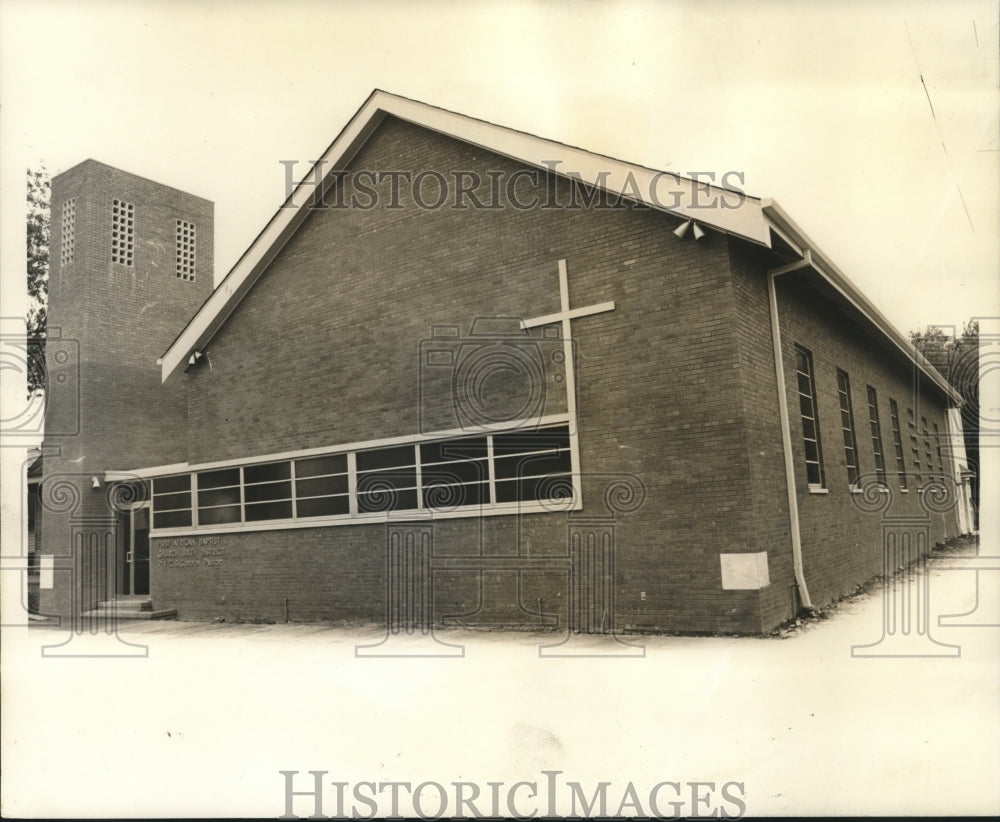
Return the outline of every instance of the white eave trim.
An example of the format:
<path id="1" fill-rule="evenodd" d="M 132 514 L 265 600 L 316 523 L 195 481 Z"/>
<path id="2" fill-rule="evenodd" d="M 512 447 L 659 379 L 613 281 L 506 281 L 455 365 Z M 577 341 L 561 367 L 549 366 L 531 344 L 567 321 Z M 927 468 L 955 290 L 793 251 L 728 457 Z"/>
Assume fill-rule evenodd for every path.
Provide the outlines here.
<path id="1" fill-rule="evenodd" d="M 328 175 L 344 167 L 387 114 L 474 145 L 529 166 L 579 178 L 591 185 L 599 181 L 607 192 L 635 199 L 637 194 L 645 205 L 771 247 L 771 232 L 760 201 L 720 187 L 632 164 L 384 92 L 374 91 L 318 162 L 313 166 L 280 209 L 161 358 L 161 377 L 164 381 L 186 362 L 193 351 L 203 349 L 308 213 L 308 206 L 316 192 L 313 171 L 317 164 Z M 714 206 L 705 205 L 705 201 L 718 203 Z"/>
<path id="2" fill-rule="evenodd" d="M 801 255 L 811 251 L 811 268 L 819 274 L 846 300 L 864 316 L 867 321 L 919 368 L 921 372 L 947 395 L 957 406 L 963 403 L 962 397 L 912 344 L 864 295 L 836 265 L 813 242 L 781 207 L 772 198 L 765 198 L 760 201 L 764 217 L 776 234 Z"/>

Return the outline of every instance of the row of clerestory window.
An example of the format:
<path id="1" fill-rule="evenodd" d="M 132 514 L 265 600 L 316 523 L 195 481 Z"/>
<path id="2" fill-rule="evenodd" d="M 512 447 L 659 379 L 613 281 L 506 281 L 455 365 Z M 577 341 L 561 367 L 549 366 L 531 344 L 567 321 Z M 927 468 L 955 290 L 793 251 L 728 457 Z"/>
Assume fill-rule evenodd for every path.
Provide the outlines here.
<path id="1" fill-rule="evenodd" d="M 811 351 L 796 344 L 796 373 L 804 451 L 807 483 L 812 490 L 825 489 L 826 483 L 817 401 L 816 381 Z M 874 386 L 866 385 L 866 400 L 868 433 L 871 438 L 876 482 L 885 487 L 891 467 L 900 488 L 907 489 L 909 483 L 899 406 L 894 398 L 888 397 L 891 450 L 887 455 L 884 442 L 878 394 Z M 942 479 L 946 472 L 942 451 L 939 427 L 936 422 L 931 422 L 932 432 L 925 416 L 921 416 L 918 430 L 913 408 L 906 408 L 912 475 L 919 484 L 925 477 Z M 839 367 L 836 372 L 840 428 L 847 482 L 850 487 L 857 488 L 861 475 L 852 392 L 849 374 Z M 887 456 L 894 465 L 887 465 Z"/>

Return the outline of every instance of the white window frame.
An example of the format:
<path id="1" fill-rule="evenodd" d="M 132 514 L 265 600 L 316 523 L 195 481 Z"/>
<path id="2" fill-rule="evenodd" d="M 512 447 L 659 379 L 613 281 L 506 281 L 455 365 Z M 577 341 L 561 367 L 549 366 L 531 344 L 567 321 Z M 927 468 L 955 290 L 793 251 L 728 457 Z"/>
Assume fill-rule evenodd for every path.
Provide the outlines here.
<path id="1" fill-rule="evenodd" d="M 796 395 L 799 399 L 800 421 L 804 446 L 804 461 L 806 466 L 806 474 L 807 486 L 811 493 L 823 494 L 827 493 L 826 482 L 826 474 L 823 459 L 822 445 L 818 415 L 818 400 L 815 373 L 815 365 L 811 351 L 803 346 L 796 343 Z M 807 417 L 801 413 L 801 399 L 806 396 L 810 402 L 811 416 Z M 809 467 L 812 463 L 817 466 L 819 483 L 809 482 Z M 805 437 L 804 423 L 807 419 L 812 423 L 814 430 L 814 438 Z M 799 386 L 799 376 L 806 378 L 809 386 L 810 395 L 803 394 Z M 814 442 L 816 449 L 816 460 L 809 460 L 808 451 L 805 447 L 810 442 Z M 803 354 L 809 371 L 805 372 L 798 369 L 798 354 Z"/>
<path id="2" fill-rule="evenodd" d="M 309 449 L 257 456 L 251 459 L 239 459 L 197 464 L 183 464 L 146 468 L 128 473 L 132 477 L 155 479 L 182 474 L 191 475 L 192 511 L 192 526 L 154 528 L 155 516 L 151 516 L 151 538 L 201 535 L 211 533 L 239 533 L 243 532 L 450 519 L 581 510 L 583 506 L 581 476 L 573 471 L 548 476 L 567 476 L 572 484 L 573 495 L 567 500 L 493 502 L 452 509 L 430 509 L 423 507 L 423 488 L 418 487 L 418 508 L 403 510 L 359 513 L 357 503 L 357 452 L 401 445 L 413 445 L 418 466 L 420 457 L 420 444 L 445 441 L 477 436 L 487 436 L 490 500 L 496 500 L 493 440 L 494 435 L 566 425 L 569 430 L 570 466 L 579 465 L 578 441 L 574 421 L 566 414 L 546 416 L 539 420 L 520 420 L 476 430 L 461 429 L 351 443 L 333 447 Z M 349 513 L 297 520 L 293 493 L 293 519 L 199 525 L 197 515 L 197 477 L 199 472 L 239 467 L 242 486 L 243 467 L 272 462 L 291 461 L 293 474 L 296 459 L 347 454 Z"/>
<path id="3" fill-rule="evenodd" d="M 848 475 L 848 485 L 851 490 L 858 490 L 861 475 L 857 439 L 857 429 L 853 409 L 853 403 L 849 373 L 839 367 L 836 372 L 838 387 L 838 401 L 840 413 L 840 420 L 845 456 L 845 465 Z M 845 424 L 844 415 L 848 418 Z"/>

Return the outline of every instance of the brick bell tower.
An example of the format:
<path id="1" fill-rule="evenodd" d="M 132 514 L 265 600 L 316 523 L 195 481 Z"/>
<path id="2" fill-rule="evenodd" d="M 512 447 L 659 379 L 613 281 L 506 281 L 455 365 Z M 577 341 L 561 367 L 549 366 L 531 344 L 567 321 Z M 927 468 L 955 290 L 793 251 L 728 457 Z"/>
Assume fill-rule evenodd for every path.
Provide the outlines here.
<path id="1" fill-rule="evenodd" d="M 186 376 L 175 377 L 163 385 L 157 360 L 213 290 L 213 202 L 88 159 L 53 178 L 51 193 L 50 275 L 46 361 L 48 383 L 41 492 L 40 612 L 74 620 L 103 601 L 149 593 L 148 510 L 131 511 L 104 476 L 106 472 L 186 461 Z"/>

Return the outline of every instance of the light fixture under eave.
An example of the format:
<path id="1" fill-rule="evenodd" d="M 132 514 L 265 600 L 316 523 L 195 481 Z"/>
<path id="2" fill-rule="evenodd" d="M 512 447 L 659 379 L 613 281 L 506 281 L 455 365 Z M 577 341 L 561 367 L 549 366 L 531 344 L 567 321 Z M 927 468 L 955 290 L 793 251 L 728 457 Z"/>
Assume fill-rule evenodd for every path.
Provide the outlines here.
<path id="1" fill-rule="evenodd" d="M 202 352 L 196 350 L 193 351 L 188 360 L 188 365 L 195 365 L 202 356 Z"/>
<path id="2" fill-rule="evenodd" d="M 682 239 L 685 235 L 692 224 L 692 220 L 687 220 L 679 225 L 674 231 L 675 236 Z"/>
<path id="3" fill-rule="evenodd" d="M 701 239 L 706 236 L 706 232 L 695 222 L 693 225 L 693 235 L 696 241 Z"/>
<path id="4" fill-rule="evenodd" d="M 98 476 L 94 475 L 92 478 L 92 482 L 91 487 L 96 490 L 101 488 L 101 484 L 100 480 Z"/>

